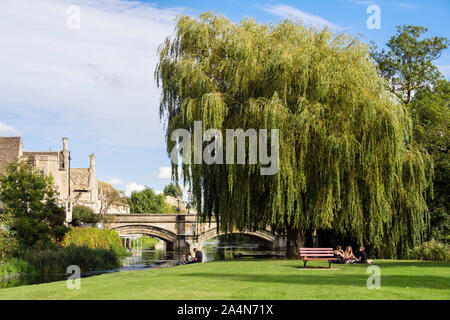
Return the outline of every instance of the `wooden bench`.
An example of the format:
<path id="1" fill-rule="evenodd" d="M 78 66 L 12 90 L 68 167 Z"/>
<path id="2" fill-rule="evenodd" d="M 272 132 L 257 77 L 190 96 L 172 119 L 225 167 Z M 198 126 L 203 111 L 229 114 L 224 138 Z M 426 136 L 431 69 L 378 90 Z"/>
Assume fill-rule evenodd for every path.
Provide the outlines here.
<path id="1" fill-rule="evenodd" d="M 304 268 L 306 268 L 307 261 L 314 260 L 328 260 L 329 264 L 329 268 L 331 268 L 331 262 L 338 259 L 334 257 L 333 249 L 331 248 L 300 248 L 300 259 L 304 261 Z"/>

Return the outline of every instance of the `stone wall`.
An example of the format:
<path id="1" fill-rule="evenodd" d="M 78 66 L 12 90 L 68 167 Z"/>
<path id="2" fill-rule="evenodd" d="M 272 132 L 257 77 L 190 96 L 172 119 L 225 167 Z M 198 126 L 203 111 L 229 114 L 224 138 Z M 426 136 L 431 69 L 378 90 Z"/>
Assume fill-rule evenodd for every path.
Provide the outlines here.
<path id="1" fill-rule="evenodd" d="M 23 147 L 22 142 L 20 137 L 0 137 L 0 174 L 6 174 L 5 166 L 12 162 L 16 161 L 22 156 L 23 152 Z"/>

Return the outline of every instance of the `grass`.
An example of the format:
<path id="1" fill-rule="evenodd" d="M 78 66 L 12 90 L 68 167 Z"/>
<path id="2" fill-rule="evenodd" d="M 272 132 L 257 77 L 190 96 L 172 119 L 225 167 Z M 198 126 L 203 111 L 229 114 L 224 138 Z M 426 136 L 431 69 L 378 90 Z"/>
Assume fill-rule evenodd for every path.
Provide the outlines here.
<path id="1" fill-rule="evenodd" d="M 325 267 L 327 263 L 314 261 L 307 264 L 310 269 L 302 270 L 302 261 L 288 260 L 251 260 L 247 261 L 221 261 L 166 268 L 108 274 L 82 279 L 80 290 L 68 290 L 65 281 L 37 285 L 0 289 L 0 299 L 167 299 L 172 300 L 195 299 L 375 299 L 450 299 L 450 263 L 436 262 L 378 260 L 377 264 L 381 269 L 381 288 L 369 290 L 365 284 L 370 274 L 366 273 L 367 265 L 333 265 L 339 270 L 316 269 L 320 266 Z"/>
<path id="2" fill-rule="evenodd" d="M 154 249 L 156 244 L 159 243 L 160 240 L 157 239 L 152 237 L 145 237 L 145 235 L 142 239 L 143 248 L 144 247 L 148 249 Z"/>

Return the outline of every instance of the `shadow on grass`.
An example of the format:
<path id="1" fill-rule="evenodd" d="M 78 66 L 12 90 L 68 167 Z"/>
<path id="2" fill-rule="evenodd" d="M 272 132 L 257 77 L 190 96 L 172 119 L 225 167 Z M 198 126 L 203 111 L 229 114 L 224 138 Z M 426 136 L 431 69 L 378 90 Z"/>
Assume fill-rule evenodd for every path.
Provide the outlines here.
<path id="1" fill-rule="evenodd" d="M 429 268 L 438 267 L 450 267 L 450 263 L 449 262 L 429 261 L 397 261 L 381 260 L 377 262 L 377 260 L 375 260 L 375 265 L 379 265 L 379 266 L 384 268 L 393 267 L 425 267 Z"/>
<path id="2" fill-rule="evenodd" d="M 345 266 L 345 270 L 350 270 L 350 268 L 366 268 L 370 265 L 376 265 L 383 268 L 390 268 L 401 267 L 406 268 L 410 267 L 431 268 L 437 268 L 448 267 L 450 271 L 450 262 L 426 261 L 412 261 L 400 260 L 396 261 L 384 260 L 374 260 L 374 264 L 356 264 L 358 263 L 350 264 L 338 264 L 332 263 L 331 266 L 337 268 Z M 296 268 L 303 268 L 303 262 L 300 261 L 297 265 L 294 260 L 291 261 L 295 264 L 286 264 L 285 267 Z M 328 264 L 323 263 L 323 268 L 328 269 Z M 310 266 L 308 263 L 307 268 L 312 268 L 317 266 Z"/>
<path id="3" fill-rule="evenodd" d="M 365 275 L 355 275 L 343 274 L 330 271 L 329 275 L 324 272 L 319 275 L 303 272 L 293 275 L 256 274 L 220 273 L 207 273 L 203 272 L 195 273 L 192 272 L 179 275 L 181 277 L 190 277 L 202 279 L 249 282 L 260 283 L 268 283 L 289 284 L 327 286 L 352 286 L 365 288 L 369 274 Z M 450 290 L 450 282 L 449 277 L 418 275 L 385 275 L 381 274 L 381 286 L 391 287 L 412 288 L 422 288 Z"/>

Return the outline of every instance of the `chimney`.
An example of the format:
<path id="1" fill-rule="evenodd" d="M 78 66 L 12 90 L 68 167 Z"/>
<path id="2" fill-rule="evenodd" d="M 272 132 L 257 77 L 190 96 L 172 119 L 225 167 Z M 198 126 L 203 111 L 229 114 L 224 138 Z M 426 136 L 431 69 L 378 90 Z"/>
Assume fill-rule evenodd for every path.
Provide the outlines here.
<path id="1" fill-rule="evenodd" d="M 68 151 L 68 142 L 69 138 L 65 137 L 61 140 L 63 140 L 63 149 L 64 151 Z"/>
<path id="2" fill-rule="evenodd" d="M 90 157 L 90 169 L 95 169 L 95 154 L 91 154 Z"/>
<path id="3" fill-rule="evenodd" d="M 89 179 L 90 195 L 90 201 L 93 203 L 97 201 L 98 199 L 98 187 L 96 174 L 95 161 L 95 154 L 91 154 L 90 157 Z"/>
<path id="4" fill-rule="evenodd" d="M 68 182 L 68 178 L 69 158 L 68 139 L 68 138 L 63 138 L 63 168 L 65 169 L 67 176 L 66 178 Z"/>

